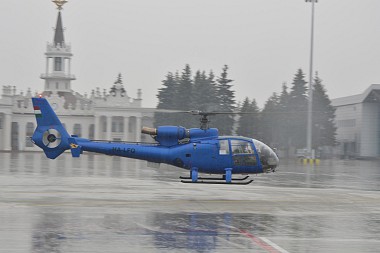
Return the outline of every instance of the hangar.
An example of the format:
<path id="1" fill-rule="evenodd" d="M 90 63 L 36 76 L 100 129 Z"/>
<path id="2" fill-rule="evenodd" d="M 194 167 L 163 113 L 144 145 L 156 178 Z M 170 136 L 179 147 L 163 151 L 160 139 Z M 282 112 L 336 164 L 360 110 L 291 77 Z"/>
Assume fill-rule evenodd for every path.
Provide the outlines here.
<path id="1" fill-rule="evenodd" d="M 338 143 L 337 150 L 337 154 L 343 158 L 378 158 L 380 155 L 380 84 L 373 84 L 361 94 L 339 98 L 332 99 L 332 104 L 336 109 L 335 115 L 336 113 L 337 139 Z"/>

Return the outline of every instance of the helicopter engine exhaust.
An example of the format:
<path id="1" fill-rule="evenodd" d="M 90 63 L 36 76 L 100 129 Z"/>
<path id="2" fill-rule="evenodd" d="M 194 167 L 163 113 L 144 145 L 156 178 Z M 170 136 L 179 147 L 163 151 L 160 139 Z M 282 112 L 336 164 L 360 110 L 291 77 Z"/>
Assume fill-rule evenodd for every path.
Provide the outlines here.
<path id="1" fill-rule="evenodd" d="M 153 135 L 157 135 L 157 129 L 155 128 L 146 127 L 144 126 L 141 131 L 141 133 L 146 134 Z"/>

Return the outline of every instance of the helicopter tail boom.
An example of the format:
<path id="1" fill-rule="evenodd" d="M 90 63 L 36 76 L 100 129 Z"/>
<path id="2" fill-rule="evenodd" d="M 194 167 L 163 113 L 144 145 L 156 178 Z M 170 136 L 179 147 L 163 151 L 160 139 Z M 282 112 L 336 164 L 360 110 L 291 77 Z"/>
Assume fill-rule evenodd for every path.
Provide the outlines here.
<path id="1" fill-rule="evenodd" d="M 35 115 L 37 123 L 37 127 L 32 136 L 32 142 L 43 150 L 47 157 L 51 159 L 55 159 L 65 151 L 70 149 L 71 153 L 73 157 L 78 157 L 85 151 L 132 158 L 151 161 L 152 162 L 168 162 L 171 158 L 167 154 L 167 149 L 157 148 L 155 144 L 138 144 L 109 142 L 99 142 L 79 137 L 74 135 L 70 136 L 64 127 L 49 103 L 45 98 L 32 98 Z"/>

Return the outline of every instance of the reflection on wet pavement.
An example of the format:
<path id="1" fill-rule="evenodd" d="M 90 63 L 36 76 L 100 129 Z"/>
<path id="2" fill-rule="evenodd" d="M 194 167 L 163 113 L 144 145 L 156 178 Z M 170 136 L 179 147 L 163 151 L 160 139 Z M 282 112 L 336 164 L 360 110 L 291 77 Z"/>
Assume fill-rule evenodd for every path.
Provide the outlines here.
<path id="1" fill-rule="evenodd" d="M 178 177 L 188 172 L 169 166 L 162 166 L 158 169 L 148 168 L 145 162 L 116 157 L 84 154 L 81 159 L 73 159 L 68 153 L 55 160 L 48 160 L 40 153 L 0 153 L 0 186 L 0 252 L 377 252 L 380 247 L 380 163 L 376 161 L 347 161 L 343 160 L 323 161 L 319 167 L 305 166 L 291 160 L 282 162 L 278 173 L 255 176 L 254 184 L 246 186 L 207 185 L 180 184 Z"/>

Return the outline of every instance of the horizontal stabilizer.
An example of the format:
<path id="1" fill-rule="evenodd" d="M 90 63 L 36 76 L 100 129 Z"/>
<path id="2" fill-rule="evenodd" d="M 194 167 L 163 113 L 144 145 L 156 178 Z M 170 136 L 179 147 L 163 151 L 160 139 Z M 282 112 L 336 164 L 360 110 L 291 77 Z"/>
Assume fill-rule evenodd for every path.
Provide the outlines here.
<path id="1" fill-rule="evenodd" d="M 81 146 L 77 144 L 76 140 L 74 139 L 76 138 L 68 138 L 68 141 L 69 143 L 72 156 L 73 157 L 80 157 L 80 155 L 82 152 Z"/>

